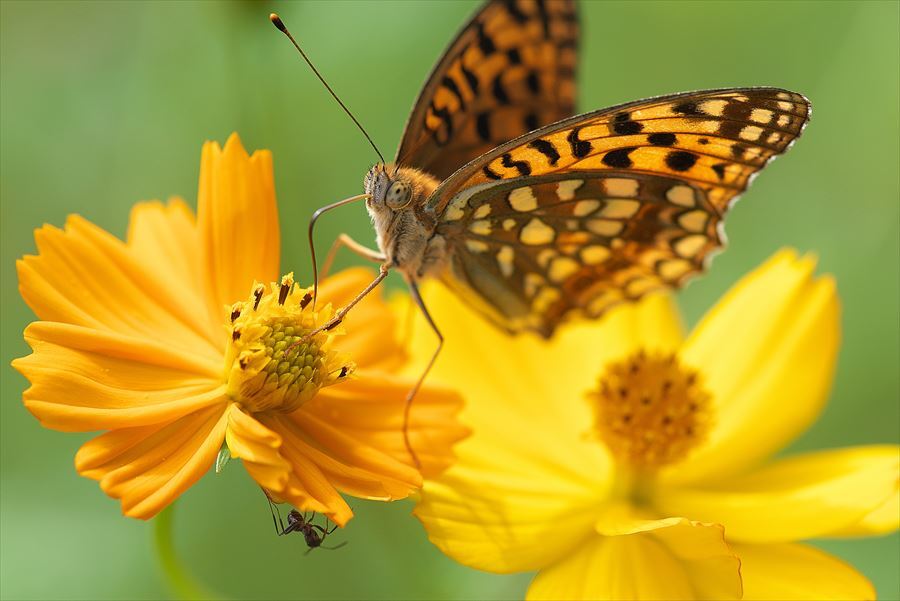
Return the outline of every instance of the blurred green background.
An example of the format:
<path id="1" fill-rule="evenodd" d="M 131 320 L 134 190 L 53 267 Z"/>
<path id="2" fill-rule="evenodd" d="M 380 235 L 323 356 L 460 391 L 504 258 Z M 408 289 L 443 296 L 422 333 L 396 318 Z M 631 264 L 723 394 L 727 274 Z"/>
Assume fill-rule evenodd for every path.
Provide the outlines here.
<path id="1" fill-rule="evenodd" d="M 307 275 L 306 222 L 314 207 L 360 192 L 362 177 L 375 158 L 364 140 L 266 17 L 277 9 L 319 67 L 387 154 L 392 156 L 412 101 L 434 61 L 477 2 L 144 3 L 16 2 L 0 2 L 2 185 L 2 364 L 28 352 L 20 332 L 33 317 L 17 293 L 14 259 L 34 250 L 32 229 L 46 222 L 59 225 L 74 211 L 123 236 L 130 206 L 137 200 L 180 194 L 195 202 L 200 143 L 239 131 L 247 148 L 270 148 L 274 153 L 283 232 L 284 267 Z M 729 217 L 730 249 L 715 260 L 711 272 L 680 295 L 691 324 L 737 279 L 784 244 L 819 253 L 822 271 L 836 274 L 844 306 L 844 341 L 833 399 L 819 422 L 788 451 L 898 440 L 900 317 L 898 162 L 898 69 L 898 3 L 585 2 L 579 108 L 586 110 L 662 93 L 735 85 L 775 85 L 801 91 L 814 101 L 813 122 L 792 152 L 769 168 Z M 353 503 L 359 514 L 339 537 L 351 543 L 338 553 L 318 552 L 306 557 L 300 537 L 275 538 L 264 499 L 241 468 L 208 476 L 182 498 L 177 513 L 177 547 L 193 571 L 210 586 L 233 598 L 521 598 L 530 575 L 496 576 L 462 568 L 430 546 L 419 523 L 410 517 L 411 504 Z M 120 517 L 118 505 L 72 469 L 74 451 L 88 436 L 44 431 L 20 404 L 26 381 L 9 367 L 2 367 L 2 490 L 0 494 L 0 594 L 4 598 L 164 598 L 168 593 L 155 565 L 148 524 Z M 900 544 L 896 535 L 878 539 L 821 542 L 821 546 L 853 563 L 874 581 L 882 598 L 899 597 Z M 352 207 L 322 219 L 321 247 L 341 230 L 371 241 L 371 230 L 362 207 Z"/>

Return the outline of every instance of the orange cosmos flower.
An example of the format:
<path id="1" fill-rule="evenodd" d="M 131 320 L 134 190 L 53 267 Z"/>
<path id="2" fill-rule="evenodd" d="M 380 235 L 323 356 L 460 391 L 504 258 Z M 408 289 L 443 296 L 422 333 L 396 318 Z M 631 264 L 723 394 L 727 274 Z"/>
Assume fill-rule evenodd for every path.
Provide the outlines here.
<path id="1" fill-rule="evenodd" d="M 12 363 L 32 384 L 23 395 L 25 406 L 48 428 L 66 431 L 107 431 L 81 447 L 75 461 L 79 474 L 98 480 L 105 493 L 121 500 L 124 514 L 144 520 L 153 517 L 201 477 L 215 461 L 223 443 L 266 491 L 300 509 L 321 512 L 342 526 L 353 516 L 339 492 L 380 501 L 405 498 L 423 481 L 403 443 L 403 408 L 414 378 L 395 375 L 402 359 L 393 316 L 377 295 L 369 295 L 344 320 L 345 335 L 322 333 L 284 353 L 288 347 L 330 316 L 331 307 L 344 305 L 373 278 L 367 269 L 348 270 L 322 282 L 315 313 L 307 290 L 297 289 L 290 275 L 279 280 L 280 238 L 270 152 L 260 151 L 249 157 L 236 134 L 221 149 L 215 142 L 203 145 L 197 219 L 182 200 L 140 203 L 133 208 L 126 243 L 78 216 L 71 216 L 63 230 L 48 225 L 34 232 L 39 253 L 17 262 L 21 295 L 42 321 L 29 324 L 24 334 L 34 353 Z M 451 462 L 451 445 L 467 433 L 454 419 L 462 401 L 447 389 L 426 384 L 419 393 L 411 411 L 409 437 L 427 475 L 437 473 Z"/>

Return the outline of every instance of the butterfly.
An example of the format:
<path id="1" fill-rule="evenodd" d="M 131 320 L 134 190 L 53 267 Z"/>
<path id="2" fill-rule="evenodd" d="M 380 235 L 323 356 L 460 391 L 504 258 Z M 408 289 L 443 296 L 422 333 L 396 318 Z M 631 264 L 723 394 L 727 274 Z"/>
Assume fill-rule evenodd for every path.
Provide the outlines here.
<path id="1" fill-rule="evenodd" d="M 381 273 L 360 298 L 395 269 L 405 277 L 413 297 L 440 338 L 419 293 L 418 284 L 426 278 L 439 278 L 494 323 L 510 332 L 532 331 L 549 338 L 561 323 L 575 316 L 597 318 L 620 302 L 637 300 L 652 290 L 678 287 L 702 270 L 711 254 L 725 243 L 721 227 L 730 206 L 765 165 L 790 147 L 809 120 L 810 102 L 801 94 L 777 88 L 732 88 L 683 93 L 641 100 L 573 116 L 579 25 L 575 0 L 495 0 L 486 3 L 458 34 L 433 69 L 415 103 L 393 163 L 375 165 L 364 178 L 365 193 L 319 211 L 364 198 L 375 229 L 378 249 L 369 249 L 343 235 L 336 244 L 382 264 Z M 336 325 L 355 302 L 336 313 Z"/>

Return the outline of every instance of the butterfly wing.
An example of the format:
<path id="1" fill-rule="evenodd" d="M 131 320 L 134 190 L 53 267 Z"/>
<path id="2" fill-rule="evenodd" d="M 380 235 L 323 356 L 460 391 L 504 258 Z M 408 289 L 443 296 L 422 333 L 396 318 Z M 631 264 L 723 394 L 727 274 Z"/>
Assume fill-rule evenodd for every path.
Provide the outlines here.
<path id="1" fill-rule="evenodd" d="M 809 102 L 801 95 L 778 89 L 753 88 L 688 93 L 631 103 L 562 121 L 509 142 L 466 165 L 438 187 L 427 203 L 439 216 L 438 230 L 449 243 L 451 260 L 445 281 L 511 332 L 530 328 L 548 337 L 563 319 L 574 313 L 596 318 L 618 302 L 636 299 L 654 289 L 677 286 L 704 268 L 705 259 L 723 243 L 718 227 L 729 206 L 762 167 L 790 146 L 808 120 Z"/>
<path id="2" fill-rule="evenodd" d="M 397 154 L 396 163 L 419 168 L 442 180 L 472 159 L 515 137 L 572 115 L 574 111 L 575 85 L 574 81 L 577 56 L 578 21 L 574 0 L 495 0 L 486 4 L 459 33 L 434 68 L 414 105 Z"/>

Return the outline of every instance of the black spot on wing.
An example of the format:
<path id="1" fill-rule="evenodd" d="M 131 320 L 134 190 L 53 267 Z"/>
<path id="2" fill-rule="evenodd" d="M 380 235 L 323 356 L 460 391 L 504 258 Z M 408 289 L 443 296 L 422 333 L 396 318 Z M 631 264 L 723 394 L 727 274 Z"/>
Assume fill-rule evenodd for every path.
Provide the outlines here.
<path id="1" fill-rule="evenodd" d="M 698 156 L 692 153 L 684 151 L 674 151 L 669 153 L 668 153 L 665 159 L 667 166 L 673 170 L 682 172 L 690 169 L 696 163 Z"/>
<path id="2" fill-rule="evenodd" d="M 533 148 L 542 154 L 547 157 L 549 164 L 555 166 L 560 158 L 560 154 L 556 149 L 552 142 L 542 139 L 537 139 L 528 143 L 529 147 Z"/>
<path id="3" fill-rule="evenodd" d="M 484 142 L 488 142 L 491 140 L 490 125 L 490 111 L 485 111 L 480 113 L 476 117 L 476 130 L 479 136 Z"/>
<path id="4" fill-rule="evenodd" d="M 727 165 L 726 163 L 720 163 L 712 166 L 713 171 L 715 172 L 720 180 L 724 179 L 725 175 L 725 169 Z"/>
<path id="5" fill-rule="evenodd" d="M 523 12 L 522 11 L 517 4 L 516 0 L 504 0 L 504 6 L 511 17 L 518 23 L 523 24 L 528 21 L 528 15 Z"/>
<path id="6" fill-rule="evenodd" d="M 476 30 L 478 40 L 478 44 L 481 51 L 485 56 L 492 54 L 496 51 L 496 46 L 490 36 L 485 32 L 483 23 L 477 23 Z"/>
<path id="7" fill-rule="evenodd" d="M 630 135 L 639 133 L 644 128 L 643 124 L 631 120 L 630 114 L 626 112 L 622 112 L 617 114 L 613 119 L 612 128 L 615 133 L 622 135 Z"/>
<path id="8" fill-rule="evenodd" d="M 502 71 L 494 78 L 492 85 L 492 93 L 497 102 L 504 105 L 510 104 L 510 100 L 502 81 Z"/>
<path id="9" fill-rule="evenodd" d="M 498 180 L 502 179 L 502 176 L 498 174 L 491 169 L 489 165 L 485 165 L 482 170 L 485 176 L 490 179 L 494 180 Z"/>
<path id="10" fill-rule="evenodd" d="M 545 39 L 550 37 L 550 20 L 545 0 L 537 0 L 538 13 L 540 17 L 542 24 Z"/>
<path id="11" fill-rule="evenodd" d="M 658 133 L 649 134 L 647 138 L 648 142 L 654 145 L 661 146 L 670 146 L 676 143 L 677 139 L 675 134 L 671 133 L 660 132 Z"/>
<path id="12" fill-rule="evenodd" d="M 431 109 L 434 115 L 441 120 L 444 125 L 443 135 L 440 135 L 441 129 L 434 130 L 434 137 L 435 141 L 439 146 L 443 146 L 447 144 L 452 136 L 453 132 L 453 128 L 452 117 L 448 109 L 445 107 L 438 109 L 432 104 Z"/>
<path id="13" fill-rule="evenodd" d="M 515 168 L 521 176 L 527 176 L 531 174 L 530 164 L 526 161 L 513 161 L 510 153 L 505 153 L 501 158 L 501 164 L 507 168 Z"/>
<path id="14" fill-rule="evenodd" d="M 672 107 L 672 112 L 674 113 L 691 116 L 706 116 L 705 113 L 700 110 L 695 102 L 690 101 L 686 102 L 680 103 Z"/>
<path id="15" fill-rule="evenodd" d="M 532 131 L 538 129 L 540 124 L 538 116 L 534 113 L 527 113 L 524 117 L 523 122 L 526 131 Z"/>
<path id="16" fill-rule="evenodd" d="M 469 70 L 463 65 L 460 59 L 460 69 L 464 76 L 468 85 L 471 90 L 473 94 L 477 94 L 479 87 L 479 82 L 477 76 Z"/>
<path id="17" fill-rule="evenodd" d="M 532 94 L 536 95 L 540 93 L 540 81 L 539 76 L 537 72 L 532 70 L 529 73 L 526 78 L 526 83 L 529 90 Z"/>
<path id="18" fill-rule="evenodd" d="M 633 146 L 628 148 L 623 148 L 611 151 L 605 154 L 601 161 L 607 166 L 615 168 L 629 168 L 633 163 L 629 156 L 630 153 L 636 149 Z"/>
<path id="19" fill-rule="evenodd" d="M 456 98 L 459 103 L 460 107 L 465 111 L 465 102 L 458 86 L 456 82 L 452 78 L 446 75 L 442 78 L 441 85 L 450 91 Z"/>
<path id="20" fill-rule="evenodd" d="M 507 57 L 511 65 L 517 65 L 521 64 L 521 56 L 517 48 L 511 48 L 507 50 Z"/>
<path id="21" fill-rule="evenodd" d="M 581 128 L 575 127 L 570 132 L 567 137 L 567 140 L 570 145 L 572 154 L 577 158 L 582 158 L 588 155 L 592 148 L 591 142 L 580 140 L 578 136 Z"/>

